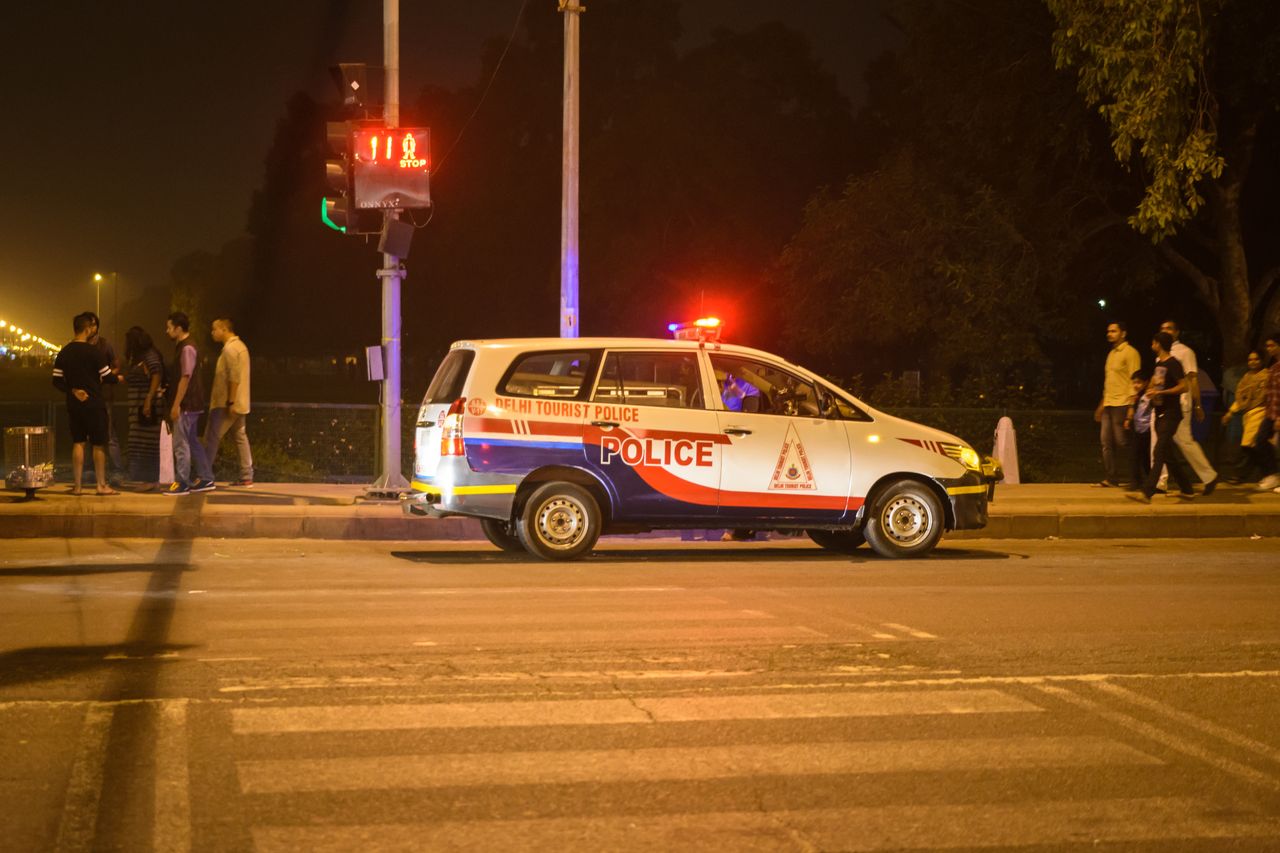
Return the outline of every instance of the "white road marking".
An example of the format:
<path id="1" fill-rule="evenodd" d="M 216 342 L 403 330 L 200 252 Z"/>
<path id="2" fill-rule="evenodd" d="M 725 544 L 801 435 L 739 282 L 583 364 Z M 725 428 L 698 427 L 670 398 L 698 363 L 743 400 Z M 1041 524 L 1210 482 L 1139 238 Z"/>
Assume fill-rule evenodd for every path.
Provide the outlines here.
<path id="1" fill-rule="evenodd" d="M 1264 757 L 1274 762 L 1280 763 L 1280 750 L 1210 721 L 1175 708 L 1167 704 L 1112 683 L 1100 682 L 1092 685 L 1095 689 L 1156 712 L 1177 722 Z"/>
<path id="2" fill-rule="evenodd" d="M 602 610 L 597 606 L 589 611 L 589 615 L 578 615 L 573 618 L 577 625 L 614 625 L 628 623 L 696 622 L 702 624 L 776 619 L 776 617 L 757 611 L 731 610 L 692 610 L 672 611 L 665 609 L 658 611 L 633 610 L 617 611 Z M 268 618 L 222 619 L 206 622 L 207 630 L 213 635 L 222 635 L 232 631 L 249 632 L 259 630 L 332 629 L 367 632 L 368 625 L 361 616 L 291 618 L 285 613 Z M 474 626 L 491 628 L 497 619 L 490 606 L 485 611 L 469 613 L 437 612 L 376 619 L 379 630 L 397 627 L 430 627 L 434 629 Z M 502 626 L 563 625 L 566 616 L 562 612 L 504 612 L 500 618 Z"/>
<path id="3" fill-rule="evenodd" d="M 59 853 L 91 850 L 93 845 L 104 773 L 107 743 L 115 709 L 110 703 L 88 703 L 79 738 L 77 751 L 68 782 L 63 811 L 54 848 Z"/>
<path id="4" fill-rule="evenodd" d="M 727 779 L 743 777 L 1029 769 L 1040 768 L 1159 765 L 1163 762 L 1127 745 L 1098 736 L 1023 737 L 715 746 L 710 747 L 403 755 L 347 758 L 250 760 L 235 763 L 243 792 L 247 794 L 487 786 Z"/>
<path id="5" fill-rule="evenodd" d="M 232 729 L 238 735 L 296 732 L 375 731 L 385 730 L 572 725 L 604 725 L 710 721 L 935 715 L 942 714 L 1037 713 L 1042 708 L 996 690 L 949 690 L 945 691 L 895 691 L 656 698 L 412 704 L 339 705 L 244 708 L 232 708 Z"/>
<path id="6" fill-rule="evenodd" d="M 191 816 L 187 732 L 187 700 L 183 699 L 162 700 L 157 715 L 157 734 L 155 748 L 155 806 L 153 832 L 153 850 L 169 853 L 182 853 L 191 849 Z"/>
<path id="7" fill-rule="evenodd" d="M 252 837 L 257 853 L 344 853 L 349 850 L 374 849 L 388 853 L 416 853 L 422 849 L 555 851 L 650 850 L 785 851 L 835 849 L 864 853 L 905 848 L 932 849 L 1113 844 L 1200 839 L 1254 839 L 1280 836 L 1280 819 L 1248 814 L 1219 815 L 1203 802 L 1184 798 L 1057 801 L 1016 804 L 910 805 L 821 810 L 723 812 L 481 821 L 462 821 L 354 826 L 274 826 L 253 828 Z"/>
<path id="8" fill-rule="evenodd" d="M 1078 695 L 1065 688 L 1051 685 L 1041 685 L 1036 688 L 1048 695 L 1054 696 L 1172 749 L 1202 761 L 1225 773 L 1274 791 L 1280 791 L 1280 779 L 1214 753 L 1177 735 Z"/>
<path id="9" fill-rule="evenodd" d="M 887 628 L 905 633 L 913 637 L 921 639 L 937 639 L 936 635 L 916 629 L 906 625 L 898 623 L 881 623 L 881 626 Z"/>
<path id="10" fill-rule="evenodd" d="M 722 626 L 694 624 L 662 627 L 605 627 L 533 631 L 521 634 L 519 644 L 534 646 L 573 644 L 682 643 L 720 644 L 742 642 L 776 642 L 823 639 L 829 635 L 801 625 L 734 625 Z M 269 650 L 275 653 L 316 652 L 316 637 L 271 635 L 214 637 L 207 646 L 211 651 L 228 652 Z M 486 648 L 509 648 L 515 641 L 511 632 L 498 630 L 472 631 L 461 628 L 446 634 L 432 630 L 433 639 L 437 644 Z M 325 636 L 323 646 L 328 653 L 338 648 L 358 648 L 364 651 L 374 646 L 401 650 L 405 644 L 404 634 L 371 634 L 356 631 L 348 634 L 331 633 Z"/>

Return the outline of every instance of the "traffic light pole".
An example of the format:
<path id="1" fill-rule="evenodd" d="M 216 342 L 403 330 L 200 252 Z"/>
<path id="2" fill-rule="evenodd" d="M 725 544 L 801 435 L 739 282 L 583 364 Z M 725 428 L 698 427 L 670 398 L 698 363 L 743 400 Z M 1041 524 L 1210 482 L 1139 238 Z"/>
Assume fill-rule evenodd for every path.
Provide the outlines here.
<path id="1" fill-rule="evenodd" d="M 382 344 L 384 367 L 381 400 L 381 474 L 367 490 L 369 496 L 395 497 L 409 487 L 401 469 L 401 287 L 405 272 L 398 256 L 384 253 L 382 266 L 377 274 L 381 282 L 382 298 Z M 399 128 L 399 0 L 383 0 L 385 85 L 384 122 L 388 128 Z M 387 221 L 397 218 L 398 212 L 391 209 L 384 214 Z"/>

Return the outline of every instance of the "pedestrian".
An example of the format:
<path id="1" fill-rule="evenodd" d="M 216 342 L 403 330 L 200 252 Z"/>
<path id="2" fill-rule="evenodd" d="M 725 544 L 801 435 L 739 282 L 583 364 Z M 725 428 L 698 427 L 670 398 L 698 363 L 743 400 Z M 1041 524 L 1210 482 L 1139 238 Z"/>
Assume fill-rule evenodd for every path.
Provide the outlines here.
<path id="1" fill-rule="evenodd" d="M 1126 493 L 1126 497 L 1148 504 L 1156 489 L 1159 476 L 1167 462 L 1180 488 L 1179 497 L 1186 499 L 1195 498 L 1195 492 L 1183 465 L 1179 464 L 1181 452 L 1173 437 L 1184 417 L 1178 397 L 1186 391 L 1187 379 L 1180 362 L 1170 352 L 1174 342 L 1170 334 L 1163 331 L 1154 336 L 1151 347 L 1157 358 L 1151 381 L 1144 395 L 1151 403 L 1153 414 L 1152 430 L 1154 439 L 1152 468 L 1140 491 Z"/>
<path id="2" fill-rule="evenodd" d="M 214 341 L 223 345 L 217 361 L 210 398 L 209 419 L 205 434 L 206 448 L 211 468 L 216 460 L 220 443 L 229 431 L 233 436 L 238 456 L 239 471 L 238 478 L 230 485 L 241 487 L 252 487 L 254 483 L 253 461 L 246 429 L 246 418 L 250 411 L 250 358 L 248 348 L 234 331 L 233 322 L 227 318 L 219 318 L 212 321 L 211 334 Z"/>
<path id="3" fill-rule="evenodd" d="M 1149 381 L 1145 373 L 1140 370 L 1132 373 L 1131 384 L 1135 400 L 1126 417 L 1125 427 L 1132 432 L 1129 437 L 1132 450 L 1131 472 L 1130 481 L 1137 484 L 1144 483 L 1150 471 L 1151 434 L 1152 416 L 1151 400 L 1144 395 Z"/>
<path id="4" fill-rule="evenodd" d="M 1127 326 L 1121 322 L 1112 322 L 1107 326 L 1106 337 L 1111 347 L 1105 362 L 1102 397 L 1095 411 L 1095 420 L 1101 424 L 1100 437 L 1105 478 L 1095 485 L 1102 487 L 1119 487 L 1123 479 L 1130 490 L 1137 490 L 1138 482 L 1121 473 L 1128 465 L 1129 448 L 1128 435 L 1124 422 L 1135 400 L 1132 385 L 1133 374 L 1141 369 L 1141 358 L 1136 349 L 1127 342 Z"/>
<path id="5" fill-rule="evenodd" d="M 1264 409 L 1264 415 L 1254 439 L 1255 458 L 1260 467 L 1263 476 L 1258 485 L 1259 490 L 1274 490 L 1280 494 L 1280 478 L 1277 474 L 1275 447 L 1280 431 L 1280 330 L 1269 335 L 1265 340 L 1265 350 L 1270 363 L 1267 374 Z"/>
<path id="6" fill-rule="evenodd" d="M 164 371 L 163 360 L 150 335 L 138 325 L 127 330 L 125 355 L 129 426 L 127 446 L 127 470 L 130 487 L 140 491 L 151 491 L 158 487 L 159 480 L 160 433 L 164 401 L 162 394 Z"/>
<path id="7" fill-rule="evenodd" d="M 174 467 L 174 481 L 165 493 L 171 496 L 180 496 L 195 492 L 211 491 L 215 488 L 212 470 L 198 431 L 200 416 L 204 413 L 206 400 L 199 369 L 200 363 L 198 350 L 190 335 L 190 320 L 184 312 L 171 313 L 166 322 L 166 333 L 177 345 L 170 380 L 171 387 L 168 393 L 169 417 L 173 439 Z M 191 478 L 193 466 L 196 477 Z"/>
<path id="8" fill-rule="evenodd" d="M 118 478 L 125 473 L 125 469 L 115 419 L 115 384 L 104 385 L 103 394 L 108 420 L 108 441 L 106 451 L 110 477 Z M 117 352 L 111 342 L 100 333 L 100 319 L 95 312 L 84 312 L 92 318 L 92 329 L 89 342 L 97 348 L 105 362 L 109 365 L 113 373 L 119 374 L 121 366 Z"/>
<path id="9" fill-rule="evenodd" d="M 1203 451 L 1191 434 L 1191 420 L 1202 421 L 1204 417 L 1198 381 L 1198 367 L 1195 352 L 1179 340 L 1180 331 L 1176 321 L 1166 320 L 1161 324 L 1160 331 L 1169 334 L 1174 342 L 1170 353 L 1178 360 L 1185 375 L 1187 390 L 1180 399 L 1182 415 L 1174 440 L 1184 458 L 1204 485 L 1203 492 L 1206 496 L 1212 494 L 1219 482 L 1219 476 L 1207 459 Z M 1166 474 L 1162 472 L 1160 478 L 1160 487 L 1165 488 Z"/>
<path id="10" fill-rule="evenodd" d="M 73 319 L 74 339 L 59 351 L 52 370 L 53 385 L 65 393 L 69 427 L 73 446 L 72 466 L 73 480 L 72 494 L 81 496 L 86 443 L 91 444 L 97 495 L 117 495 L 107 479 L 105 446 L 108 442 L 107 408 L 102 389 L 103 384 L 114 384 L 119 379 L 96 346 L 89 342 L 96 326 L 91 312 L 83 312 Z"/>
<path id="11" fill-rule="evenodd" d="M 1261 351 L 1253 350 L 1247 354 L 1247 371 L 1241 376 L 1234 390 L 1234 401 L 1220 420 L 1225 427 L 1236 414 L 1241 414 L 1242 430 L 1240 444 L 1243 454 L 1237 473 L 1230 481 L 1235 483 L 1248 482 L 1250 473 L 1264 466 L 1259 459 L 1259 451 L 1252 446 L 1265 415 L 1265 402 L 1267 373 L 1262 370 L 1263 362 Z"/>

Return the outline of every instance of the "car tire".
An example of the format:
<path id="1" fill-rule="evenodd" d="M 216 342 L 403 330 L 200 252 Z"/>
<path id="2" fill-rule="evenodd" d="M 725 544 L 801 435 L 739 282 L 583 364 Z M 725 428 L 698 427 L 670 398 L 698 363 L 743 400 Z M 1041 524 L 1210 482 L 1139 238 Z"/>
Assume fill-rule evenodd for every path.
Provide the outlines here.
<path id="1" fill-rule="evenodd" d="M 583 487 L 568 482 L 551 482 L 537 488 L 524 503 L 516 526 L 520 541 L 529 553 L 546 560 L 565 560 L 574 559 L 588 553 L 598 540 L 602 525 L 602 514 L 594 497 Z"/>
<path id="2" fill-rule="evenodd" d="M 811 540 L 824 549 L 840 553 L 853 553 L 867 541 L 861 528 L 848 528 L 839 530 L 817 529 L 805 530 Z"/>
<path id="3" fill-rule="evenodd" d="M 510 522 L 491 518 L 481 518 L 480 523 L 485 537 L 495 546 L 505 552 L 524 552 L 525 548 L 514 528 Z"/>
<path id="4" fill-rule="evenodd" d="M 930 488 L 921 482 L 905 479 L 892 482 L 877 492 L 869 508 L 863 528 L 867 541 L 876 553 L 887 558 L 905 558 L 922 556 L 932 550 L 940 539 L 945 525 L 945 515 L 940 500 Z"/>

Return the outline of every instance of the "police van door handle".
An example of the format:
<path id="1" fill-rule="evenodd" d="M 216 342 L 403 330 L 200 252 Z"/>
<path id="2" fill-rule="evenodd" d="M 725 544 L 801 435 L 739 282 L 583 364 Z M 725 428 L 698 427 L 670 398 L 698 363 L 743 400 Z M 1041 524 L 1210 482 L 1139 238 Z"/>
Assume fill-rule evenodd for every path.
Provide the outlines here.
<path id="1" fill-rule="evenodd" d="M 595 420 L 590 422 L 592 426 L 599 427 L 616 428 L 620 426 L 619 422 L 599 420 Z"/>
<path id="2" fill-rule="evenodd" d="M 749 429 L 737 427 L 726 427 L 723 431 L 726 435 L 741 436 L 749 435 L 753 432 Z"/>

